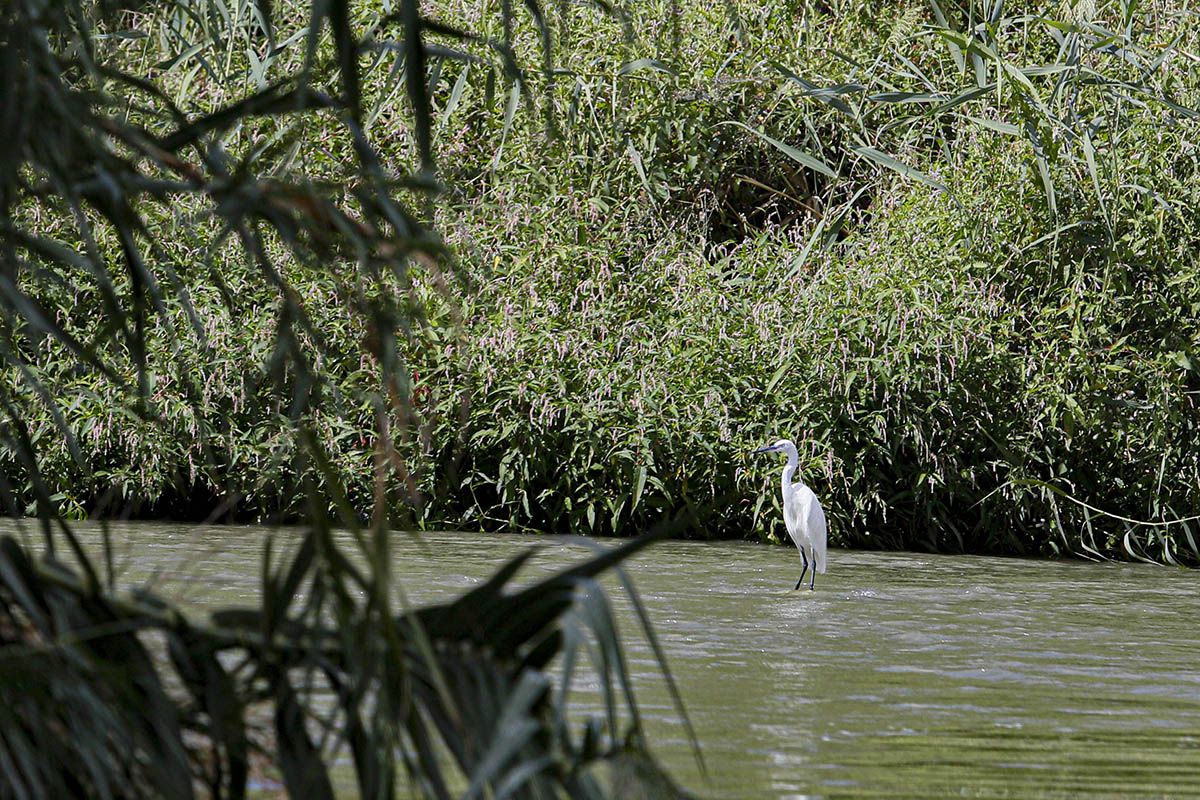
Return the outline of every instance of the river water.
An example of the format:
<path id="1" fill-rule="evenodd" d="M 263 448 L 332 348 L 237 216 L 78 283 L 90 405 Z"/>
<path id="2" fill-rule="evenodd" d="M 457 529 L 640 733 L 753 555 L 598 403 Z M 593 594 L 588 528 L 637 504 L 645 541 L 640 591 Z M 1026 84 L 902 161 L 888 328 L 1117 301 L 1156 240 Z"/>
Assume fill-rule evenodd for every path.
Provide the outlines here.
<path id="1" fill-rule="evenodd" d="M 834 551 L 814 591 L 792 592 L 801 564 L 795 549 L 738 543 L 666 542 L 649 548 L 627 569 L 650 612 L 703 749 L 709 780 L 700 776 L 652 655 L 614 581 L 608 584 L 621 615 L 637 692 L 656 752 L 693 792 L 711 798 L 895 797 L 1134 798 L 1200 797 L 1200 575 L 1185 570 L 1141 565 Z M 255 602 L 265 528 L 116 525 L 117 566 L 128 584 L 150 581 L 194 608 Z M 589 551 L 553 539 L 449 533 L 396 536 L 396 572 L 411 600 L 422 602 L 447 598 L 469 588 L 522 548 L 541 545 L 531 576 L 569 563 Z M 85 540 L 97 547 L 98 527 L 81 525 Z"/>

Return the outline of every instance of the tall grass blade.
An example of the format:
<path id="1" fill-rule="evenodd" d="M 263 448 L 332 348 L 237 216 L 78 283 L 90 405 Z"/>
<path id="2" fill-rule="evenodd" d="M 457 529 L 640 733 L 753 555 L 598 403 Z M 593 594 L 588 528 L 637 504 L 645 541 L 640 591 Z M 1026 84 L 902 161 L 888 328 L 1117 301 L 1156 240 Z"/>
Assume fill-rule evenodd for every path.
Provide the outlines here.
<path id="1" fill-rule="evenodd" d="M 830 178 L 838 178 L 838 173 L 826 163 L 818 158 L 777 140 L 740 122 L 732 121 L 721 124 L 739 127 L 749 132 L 798 163 L 823 175 Z"/>

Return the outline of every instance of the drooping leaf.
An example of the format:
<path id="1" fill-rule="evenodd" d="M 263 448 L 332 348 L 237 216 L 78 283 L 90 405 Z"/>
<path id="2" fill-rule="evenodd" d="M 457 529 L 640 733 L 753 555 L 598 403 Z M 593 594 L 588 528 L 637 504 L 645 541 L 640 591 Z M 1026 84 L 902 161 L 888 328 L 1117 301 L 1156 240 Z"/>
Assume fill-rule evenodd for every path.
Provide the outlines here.
<path id="1" fill-rule="evenodd" d="M 798 163 L 830 178 L 838 178 L 837 172 L 825 162 L 818 158 L 777 140 L 742 123 L 732 121 L 721 124 L 733 125 L 745 129 Z"/>

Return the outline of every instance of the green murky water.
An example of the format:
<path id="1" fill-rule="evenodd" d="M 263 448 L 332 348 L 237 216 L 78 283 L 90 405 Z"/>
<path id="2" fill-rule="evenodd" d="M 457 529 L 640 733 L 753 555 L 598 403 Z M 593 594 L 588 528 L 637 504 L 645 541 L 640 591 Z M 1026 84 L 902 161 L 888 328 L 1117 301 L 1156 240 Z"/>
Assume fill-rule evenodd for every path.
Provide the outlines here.
<path id="1" fill-rule="evenodd" d="M 833 551 L 815 592 L 791 592 L 801 566 L 795 550 L 746 544 L 668 542 L 652 548 L 628 569 L 650 611 L 701 741 L 711 779 L 700 779 L 648 647 L 619 598 L 639 697 L 657 750 L 685 784 L 703 796 L 726 798 L 876 797 L 1200 797 L 1200 573 L 1151 566 Z M 198 607 L 254 601 L 264 529 L 135 525 L 116 528 L 117 566 L 131 583 L 151 579 Z M 465 590 L 522 547 L 541 543 L 544 552 L 533 569 L 549 569 L 581 556 L 586 551 L 546 539 L 444 533 L 397 537 L 397 574 L 417 602 L 443 598 Z M 588 711 L 585 686 L 575 710 Z M 82 526 L 89 541 L 98 542 L 95 527 Z"/>

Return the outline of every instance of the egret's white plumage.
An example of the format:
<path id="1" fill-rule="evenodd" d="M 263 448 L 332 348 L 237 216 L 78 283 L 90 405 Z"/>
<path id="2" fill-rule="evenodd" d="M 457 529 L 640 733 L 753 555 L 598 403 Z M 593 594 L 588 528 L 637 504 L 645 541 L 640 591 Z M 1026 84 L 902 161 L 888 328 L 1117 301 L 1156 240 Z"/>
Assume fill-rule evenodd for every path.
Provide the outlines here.
<path id="1" fill-rule="evenodd" d="M 793 481 L 798 465 L 798 453 L 794 443 L 789 440 L 779 440 L 773 444 L 758 448 L 754 453 L 771 452 L 784 452 L 789 459 L 782 473 L 782 498 L 786 528 L 801 554 L 805 564 L 795 589 L 799 589 L 811 563 L 813 571 L 810 581 L 810 589 L 815 588 L 815 572 L 826 573 L 826 548 L 827 528 L 826 519 L 822 508 L 814 493 L 802 480 Z"/>

